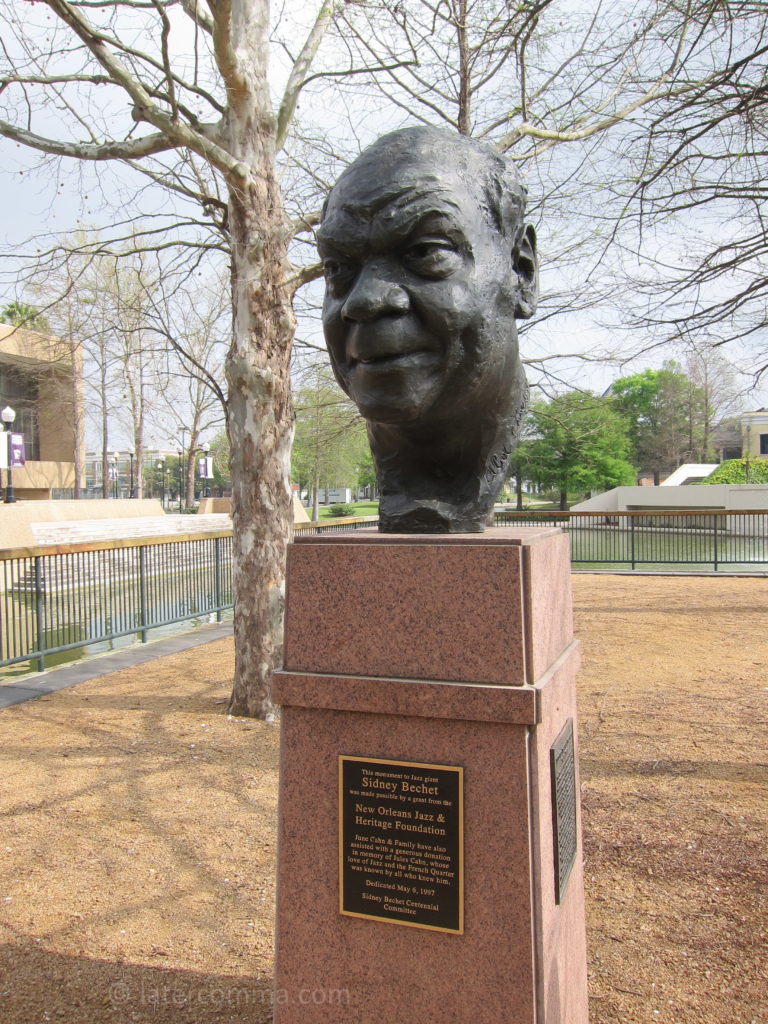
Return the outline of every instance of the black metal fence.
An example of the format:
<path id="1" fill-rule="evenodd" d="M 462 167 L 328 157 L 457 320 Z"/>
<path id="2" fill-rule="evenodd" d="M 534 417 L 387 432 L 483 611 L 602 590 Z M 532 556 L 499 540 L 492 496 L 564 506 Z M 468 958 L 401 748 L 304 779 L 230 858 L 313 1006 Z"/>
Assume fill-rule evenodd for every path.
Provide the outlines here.
<path id="1" fill-rule="evenodd" d="M 345 532 L 374 527 L 378 522 L 378 516 L 350 517 L 294 524 L 294 533 L 316 535 L 331 532 Z"/>
<path id="2" fill-rule="evenodd" d="M 146 642 L 150 630 L 189 620 L 222 619 L 224 612 L 232 607 L 232 542 L 231 531 L 194 537 L 129 540 L 117 542 L 87 543 L 0 552 L 0 667 L 30 661 L 40 670 L 85 648 L 133 635 Z"/>
<path id="3" fill-rule="evenodd" d="M 717 510 L 679 512 L 666 510 L 652 511 L 604 512 L 501 512 L 496 514 L 495 525 L 558 525 L 570 536 L 572 565 L 582 568 L 677 569 L 695 568 L 716 571 L 725 569 L 744 572 L 768 571 L 768 512 Z"/>
<path id="4" fill-rule="evenodd" d="M 220 619 L 233 605 L 231 531 L 203 535 L 77 544 L 0 552 L 0 667 L 32 661 L 39 671 L 97 645 L 136 635 L 145 643 L 151 630 L 186 621 Z M 592 568 L 768 572 L 768 512 L 741 511 L 651 512 L 606 513 L 498 512 L 495 519 L 497 525 L 559 525 L 570 537 L 573 566 Z M 369 528 L 377 522 L 376 516 L 296 525 L 296 532 L 313 534 Z"/>

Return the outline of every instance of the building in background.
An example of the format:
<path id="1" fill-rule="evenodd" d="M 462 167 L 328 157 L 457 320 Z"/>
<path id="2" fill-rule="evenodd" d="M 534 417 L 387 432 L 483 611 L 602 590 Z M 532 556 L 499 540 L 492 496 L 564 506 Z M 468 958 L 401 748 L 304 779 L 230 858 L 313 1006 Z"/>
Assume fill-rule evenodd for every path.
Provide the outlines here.
<path id="1" fill-rule="evenodd" d="M 73 498 L 78 496 L 84 473 L 83 437 L 82 364 L 77 343 L 22 328 L 0 324 L 0 408 L 11 407 L 16 415 L 12 433 L 24 435 L 25 466 L 13 469 L 13 484 L 16 500 L 41 500 Z"/>
<path id="2" fill-rule="evenodd" d="M 713 440 L 720 462 L 743 458 L 768 458 L 768 409 L 762 408 L 757 410 L 743 413 L 739 416 L 729 418 L 715 428 Z"/>
<path id="3" fill-rule="evenodd" d="M 743 457 L 768 458 L 768 409 L 762 408 L 755 411 L 742 414 L 741 421 Z"/>

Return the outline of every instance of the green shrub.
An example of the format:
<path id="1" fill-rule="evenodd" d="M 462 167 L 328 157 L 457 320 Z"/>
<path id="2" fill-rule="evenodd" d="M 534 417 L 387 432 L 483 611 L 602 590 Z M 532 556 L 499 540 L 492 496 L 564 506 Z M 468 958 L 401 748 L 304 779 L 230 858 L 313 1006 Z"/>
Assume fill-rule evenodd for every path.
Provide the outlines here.
<path id="1" fill-rule="evenodd" d="M 729 460 L 720 464 L 714 472 L 701 483 L 706 484 L 719 484 L 768 483 L 768 459 L 757 458 L 753 456 L 749 460 L 748 466 L 746 458 Z"/>
<path id="2" fill-rule="evenodd" d="M 354 515 L 355 510 L 354 505 L 346 503 L 339 503 L 331 506 L 328 511 L 330 516 L 337 517 L 349 517 Z"/>

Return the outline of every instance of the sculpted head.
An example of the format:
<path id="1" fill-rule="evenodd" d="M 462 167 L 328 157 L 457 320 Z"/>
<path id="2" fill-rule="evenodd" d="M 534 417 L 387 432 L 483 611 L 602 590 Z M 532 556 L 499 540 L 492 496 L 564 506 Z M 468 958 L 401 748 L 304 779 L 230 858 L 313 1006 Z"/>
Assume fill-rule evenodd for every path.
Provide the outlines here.
<path id="1" fill-rule="evenodd" d="M 326 288 L 323 323 L 332 364 L 341 387 L 355 401 L 365 419 L 393 423 L 459 416 L 490 399 L 514 379 L 518 359 L 516 318 L 530 316 L 536 307 L 537 283 L 534 231 L 524 226 L 525 191 L 502 157 L 491 147 L 440 129 L 419 127 L 396 132 L 379 139 L 344 171 L 328 197 L 317 242 L 325 266 Z"/>
<path id="2" fill-rule="evenodd" d="M 512 444 L 499 440 L 518 429 L 528 395 L 518 351 L 516 319 L 533 315 L 537 301 L 538 280 L 534 229 L 524 223 L 525 191 L 513 171 L 492 147 L 438 128 L 418 127 L 387 134 L 367 149 L 341 174 L 326 202 L 317 240 L 327 282 L 322 322 L 336 379 L 366 418 L 383 498 L 431 508 L 477 504 L 491 464 L 497 491 Z M 451 476 L 454 490 L 437 482 Z"/>

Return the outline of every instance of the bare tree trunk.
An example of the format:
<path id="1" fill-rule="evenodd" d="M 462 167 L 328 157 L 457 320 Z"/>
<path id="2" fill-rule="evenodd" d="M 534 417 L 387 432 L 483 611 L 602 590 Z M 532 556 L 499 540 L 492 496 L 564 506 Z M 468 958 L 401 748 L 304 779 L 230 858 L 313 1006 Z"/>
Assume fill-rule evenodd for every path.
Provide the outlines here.
<path id="1" fill-rule="evenodd" d="M 459 98 L 458 121 L 457 127 L 460 134 L 467 136 L 471 135 L 470 100 L 470 82 L 471 72 L 469 64 L 469 48 L 467 28 L 467 0 L 460 0 L 458 7 L 457 37 L 459 56 Z"/>
<path id="2" fill-rule="evenodd" d="M 186 501 L 187 507 L 192 507 L 195 499 L 195 473 L 200 444 L 200 423 L 201 415 L 199 409 L 196 408 L 193 415 L 193 420 L 190 432 L 190 443 L 187 457 L 186 474 Z"/>
<path id="3" fill-rule="evenodd" d="M 313 477 L 312 486 L 312 513 L 311 518 L 314 523 L 319 519 L 319 473 L 316 467 Z"/>
<path id="4" fill-rule="evenodd" d="M 135 453 L 135 469 L 134 494 L 137 499 L 142 499 L 144 496 L 144 451 L 145 447 L 143 434 L 143 430 L 136 440 Z"/>
<path id="5" fill-rule="evenodd" d="M 286 281 L 287 259 L 286 234 L 282 204 L 273 168 L 272 138 L 261 128 L 258 133 L 241 126 L 232 130 L 240 138 L 250 138 L 263 147 L 251 164 L 251 183 L 246 194 L 230 191 L 230 217 L 233 251 L 234 333 L 226 367 L 229 390 L 229 423 L 231 451 L 235 606 L 234 630 L 236 659 L 234 685 L 229 712 L 273 721 L 276 716 L 270 693 L 271 673 L 281 659 L 285 560 L 291 524 L 290 455 L 293 432 L 293 415 L 290 390 L 290 355 L 294 326 L 291 297 Z M 256 621 L 262 625 L 258 634 L 251 626 Z"/>
<path id="6" fill-rule="evenodd" d="M 100 411 L 101 415 L 102 439 L 102 498 L 106 499 L 110 497 L 110 488 L 111 482 L 109 478 L 109 427 L 107 406 L 106 391 L 104 386 L 101 392 L 101 407 Z"/>
<path id="7" fill-rule="evenodd" d="M 190 446 L 185 456 L 184 473 L 184 503 L 186 508 L 192 508 L 194 504 L 195 463 L 196 457 L 195 449 L 197 445 L 196 439 L 193 434 L 190 442 Z"/>
<path id="8" fill-rule="evenodd" d="M 74 436 L 74 454 L 75 474 L 73 495 L 75 499 L 82 499 L 82 483 L 85 473 L 85 440 L 83 385 L 83 362 L 81 346 L 71 343 L 72 371 L 72 424 Z"/>

